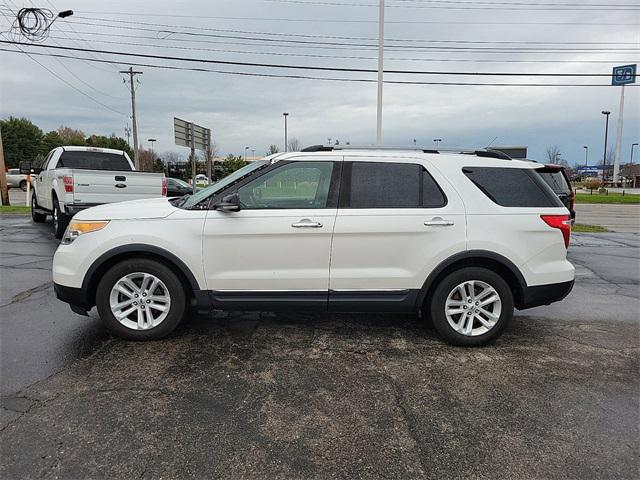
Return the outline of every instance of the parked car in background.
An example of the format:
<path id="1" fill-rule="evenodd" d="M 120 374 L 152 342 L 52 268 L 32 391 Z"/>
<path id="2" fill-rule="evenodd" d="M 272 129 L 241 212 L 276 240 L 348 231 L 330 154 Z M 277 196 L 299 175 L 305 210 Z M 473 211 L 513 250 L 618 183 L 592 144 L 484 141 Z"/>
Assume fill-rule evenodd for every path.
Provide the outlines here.
<path id="1" fill-rule="evenodd" d="M 281 153 L 249 164 L 194 195 L 170 199 L 162 198 L 100 206 L 79 213 L 72 221 L 53 259 L 53 278 L 56 295 L 82 315 L 95 305 L 103 322 L 116 336 L 142 341 L 164 337 L 176 328 L 191 306 L 204 310 L 289 310 L 341 312 L 415 312 L 431 318 L 438 333 L 452 345 L 479 346 L 498 338 L 512 319 L 514 308 L 524 309 L 559 301 L 573 289 L 574 266 L 566 259 L 571 227 L 569 213 L 552 189 L 536 172 L 543 165 L 515 160 L 487 150 L 461 152 L 377 149 L 358 149 L 317 146 L 299 152 Z"/>
<path id="2" fill-rule="evenodd" d="M 52 215 L 55 237 L 61 238 L 70 219 L 75 213 L 92 206 L 129 200 L 152 198 L 166 195 L 166 180 L 163 173 L 137 172 L 127 154 L 120 150 L 78 146 L 64 146 L 53 149 L 38 166 L 29 168 L 36 179 L 32 183 L 34 190 L 31 201 L 32 218 L 34 222 L 45 222 L 47 215 Z"/>
<path id="3" fill-rule="evenodd" d="M 547 164 L 542 168 L 537 170 L 537 172 L 548 185 L 549 185 L 569 211 L 571 216 L 572 221 L 575 221 L 574 198 L 574 192 L 565 169 L 563 166 L 555 164 Z"/>
<path id="4" fill-rule="evenodd" d="M 197 176 L 196 174 L 196 185 L 199 184 L 208 185 L 210 182 L 206 175 L 202 174 L 198 174 Z"/>
<path id="5" fill-rule="evenodd" d="M 27 191 L 27 186 L 28 178 L 27 174 L 21 173 L 20 169 L 9 169 L 6 174 L 8 187 L 11 188 L 19 188 L 23 191 Z"/>
<path id="6" fill-rule="evenodd" d="M 186 194 L 192 194 L 193 190 L 192 186 L 187 182 L 183 180 L 175 178 L 168 177 L 166 178 L 167 184 L 167 197 L 177 197 L 182 196 Z"/>

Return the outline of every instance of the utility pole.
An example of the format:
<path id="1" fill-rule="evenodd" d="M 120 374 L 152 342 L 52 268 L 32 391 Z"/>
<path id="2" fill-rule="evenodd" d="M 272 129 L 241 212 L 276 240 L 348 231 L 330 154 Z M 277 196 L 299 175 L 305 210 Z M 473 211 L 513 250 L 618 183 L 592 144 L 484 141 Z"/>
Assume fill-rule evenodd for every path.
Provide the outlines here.
<path id="1" fill-rule="evenodd" d="M 283 114 L 284 120 L 284 152 L 288 152 L 288 140 L 287 135 L 288 137 L 287 126 L 287 118 L 289 114 L 288 112 L 284 112 Z"/>
<path id="2" fill-rule="evenodd" d="M 196 178 L 197 174 L 196 169 L 197 165 L 195 153 L 195 144 L 194 127 L 194 123 L 189 123 L 188 126 L 189 135 L 190 143 L 190 152 L 192 164 L 192 186 L 193 193 L 194 195 L 197 191 Z"/>
<path id="3" fill-rule="evenodd" d="M 383 86 L 383 64 L 384 42 L 384 0 L 380 0 L 379 5 L 379 25 L 378 60 L 377 92 L 377 117 L 376 140 L 376 145 L 382 145 L 382 108 Z"/>
<path id="4" fill-rule="evenodd" d="M 7 181 L 6 176 L 6 169 L 5 164 L 1 129 L 0 132 L 0 185 L 1 201 L 2 205 L 10 206 Z"/>
<path id="5" fill-rule="evenodd" d="M 212 168 L 211 147 L 211 143 L 209 139 L 209 143 L 206 146 L 205 154 L 206 156 L 206 162 L 207 177 L 210 182 L 212 181 Z"/>
<path id="6" fill-rule="evenodd" d="M 132 111 L 132 120 L 134 148 L 134 162 L 136 169 L 140 168 L 139 160 L 138 143 L 138 136 L 136 116 L 135 99 L 135 90 L 134 79 L 135 75 L 140 75 L 144 73 L 140 71 L 133 71 L 132 66 L 127 70 L 118 72 L 120 73 L 129 75 L 129 79 L 131 95 Z"/>
<path id="7" fill-rule="evenodd" d="M 585 168 L 587 167 L 588 163 L 588 146 L 583 146 L 583 147 L 585 151 Z"/>

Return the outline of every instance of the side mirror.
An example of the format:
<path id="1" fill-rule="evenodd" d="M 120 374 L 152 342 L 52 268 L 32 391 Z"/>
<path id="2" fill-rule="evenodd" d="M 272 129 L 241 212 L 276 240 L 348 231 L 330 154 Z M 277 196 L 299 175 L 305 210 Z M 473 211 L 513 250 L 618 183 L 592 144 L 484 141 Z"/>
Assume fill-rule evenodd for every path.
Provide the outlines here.
<path id="1" fill-rule="evenodd" d="M 29 175 L 30 174 L 37 174 L 41 172 L 43 170 L 40 168 L 33 168 L 31 162 L 23 161 L 19 164 L 20 173 L 23 174 Z"/>
<path id="2" fill-rule="evenodd" d="M 235 212 L 240 210 L 240 203 L 238 194 L 234 193 L 226 196 L 222 198 L 222 201 L 214 205 L 214 209 L 225 212 Z"/>

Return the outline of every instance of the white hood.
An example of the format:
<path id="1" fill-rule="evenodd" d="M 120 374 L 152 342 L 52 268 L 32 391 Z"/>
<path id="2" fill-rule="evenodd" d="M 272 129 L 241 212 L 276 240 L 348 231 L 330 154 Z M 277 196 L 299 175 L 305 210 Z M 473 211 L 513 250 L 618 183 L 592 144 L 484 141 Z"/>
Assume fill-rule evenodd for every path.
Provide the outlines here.
<path id="1" fill-rule="evenodd" d="M 101 205 L 83 210 L 78 213 L 74 216 L 74 220 L 120 220 L 151 219 L 162 218 L 166 217 L 177 209 L 170 204 L 166 197 L 147 199 L 127 201 Z"/>

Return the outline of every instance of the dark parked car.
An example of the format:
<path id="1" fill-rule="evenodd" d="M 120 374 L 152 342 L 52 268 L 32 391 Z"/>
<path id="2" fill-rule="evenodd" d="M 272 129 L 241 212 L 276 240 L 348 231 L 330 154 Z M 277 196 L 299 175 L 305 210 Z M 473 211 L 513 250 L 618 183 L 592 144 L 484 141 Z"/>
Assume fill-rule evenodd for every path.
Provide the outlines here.
<path id="1" fill-rule="evenodd" d="M 193 193 L 192 186 L 188 183 L 180 179 L 167 177 L 167 197 L 177 197 Z"/>
<path id="2" fill-rule="evenodd" d="M 575 221 L 574 198 L 574 193 L 564 167 L 556 164 L 548 164 L 542 169 L 536 171 L 558 196 L 565 206 L 569 209 L 572 221 Z"/>

